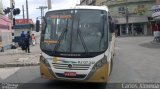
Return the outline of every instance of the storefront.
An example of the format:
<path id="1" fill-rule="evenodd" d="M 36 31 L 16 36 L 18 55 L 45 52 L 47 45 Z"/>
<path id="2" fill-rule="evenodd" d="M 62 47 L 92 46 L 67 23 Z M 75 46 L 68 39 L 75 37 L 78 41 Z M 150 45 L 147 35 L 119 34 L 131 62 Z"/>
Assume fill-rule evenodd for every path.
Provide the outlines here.
<path id="1" fill-rule="evenodd" d="M 128 32 L 126 29 L 126 25 L 124 24 L 120 25 L 120 31 L 119 31 L 121 36 L 127 36 L 125 35 L 134 36 L 146 35 L 145 32 L 144 27 L 145 29 L 145 23 L 130 23 L 128 27 Z"/>
<path id="2" fill-rule="evenodd" d="M 154 22 L 152 22 L 152 26 L 154 35 L 154 41 L 160 42 L 160 5 L 156 4 L 158 5 L 153 5 L 152 8 L 152 15 Z"/>
<path id="3" fill-rule="evenodd" d="M 120 36 L 138 36 L 149 35 L 150 33 L 150 28 L 148 28 L 148 23 L 149 25 L 147 17 L 130 17 L 128 21 L 128 31 L 126 27 L 126 22 L 125 18 L 117 18 L 117 25 L 116 29 L 118 30 L 117 33 L 118 31 L 117 35 Z"/>
<path id="4" fill-rule="evenodd" d="M 151 17 L 152 11 L 151 12 L 151 8 L 155 3 L 155 1 L 153 0 L 127 0 L 127 3 L 126 0 L 122 0 L 119 2 L 116 0 L 111 0 L 113 1 L 109 1 L 107 5 L 109 8 L 110 12 L 113 17 L 114 18 L 116 19 L 117 29 L 118 34 L 116 35 L 123 36 L 136 36 L 151 35 L 151 30 L 149 26 L 148 16 L 149 17 Z M 126 24 L 128 24 L 128 28 L 127 30 Z M 127 11 L 126 9 L 127 7 Z"/>

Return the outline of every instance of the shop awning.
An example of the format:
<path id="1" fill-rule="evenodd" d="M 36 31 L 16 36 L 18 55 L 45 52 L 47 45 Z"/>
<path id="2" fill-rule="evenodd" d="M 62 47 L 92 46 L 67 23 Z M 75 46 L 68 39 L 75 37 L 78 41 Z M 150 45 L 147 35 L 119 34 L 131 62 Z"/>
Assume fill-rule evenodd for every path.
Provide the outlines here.
<path id="1" fill-rule="evenodd" d="M 16 25 L 11 28 L 13 29 L 30 29 L 34 27 L 34 25 L 32 24 L 19 24 L 21 25 Z"/>

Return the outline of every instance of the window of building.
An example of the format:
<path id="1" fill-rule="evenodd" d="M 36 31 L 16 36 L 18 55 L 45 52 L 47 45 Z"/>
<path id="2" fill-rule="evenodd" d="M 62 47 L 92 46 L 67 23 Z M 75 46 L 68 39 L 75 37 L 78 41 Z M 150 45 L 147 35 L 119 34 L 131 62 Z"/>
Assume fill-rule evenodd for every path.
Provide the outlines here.
<path id="1" fill-rule="evenodd" d="M 125 7 L 124 6 L 120 6 L 119 8 L 118 6 L 118 12 L 120 13 L 124 13 L 125 11 Z"/>

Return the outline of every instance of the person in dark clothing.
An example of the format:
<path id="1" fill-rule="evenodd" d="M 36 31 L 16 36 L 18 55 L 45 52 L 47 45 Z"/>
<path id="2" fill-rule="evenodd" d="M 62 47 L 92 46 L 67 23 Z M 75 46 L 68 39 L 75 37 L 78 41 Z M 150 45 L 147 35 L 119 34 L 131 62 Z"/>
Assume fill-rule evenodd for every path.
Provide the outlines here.
<path id="1" fill-rule="evenodd" d="M 24 31 L 22 31 L 21 36 L 20 40 L 21 38 L 21 42 L 23 42 L 25 37 Z"/>
<path id="2" fill-rule="evenodd" d="M 25 45 L 24 41 L 25 35 L 23 30 L 20 36 L 20 45 L 23 51 L 24 49 L 25 51 Z"/>
<path id="3" fill-rule="evenodd" d="M 27 34 L 25 36 L 25 43 L 26 49 L 25 47 L 26 54 L 27 52 L 30 53 L 30 42 L 31 36 L 30 35 L 30 31 L 27 31 Z"/>

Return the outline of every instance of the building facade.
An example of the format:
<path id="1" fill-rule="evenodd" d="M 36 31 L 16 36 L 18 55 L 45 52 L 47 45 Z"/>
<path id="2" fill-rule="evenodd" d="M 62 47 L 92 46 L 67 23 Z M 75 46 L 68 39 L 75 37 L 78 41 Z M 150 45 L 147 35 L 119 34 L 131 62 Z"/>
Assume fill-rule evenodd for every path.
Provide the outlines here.
<path id="1" fill-rule="evenodd" d="M 116 28 L 117 32 L 118 35 L 123 36 L 129 35 L 130 36 L 147 35 L 151 35 L 152 33 L 152 31 L 150 27 L 150 22 L 148 21 L 148 17 L 151 17 L 152 13 L 151 9 L 152 7 L 152 6 L 156 4 L 156 0 L 107 0 L 96 0 L 95 2 L 96 4 L 94 5 L 107 5 L 109 9 L 111 14 L 115 20 L 116 25 L 117 24 Z M 88 0 L 84 0 L 86 1 Z"/>
<path id="2" fill-rule="evenodd" d="M 23 30 L 26 35 L 27 31 L 30 31 L 31 32 L 31 34 L 34 28 L 34 25 L 32 19 L 26 20 L 28 19 L 16 19 L 15 22 L 16 25 L 15 25 L 12 27 L 14 31 L 14 42 L 18 43 L 20 46 L 21 42 L 20 39 L 20 35 L 22 32 Z"/>
<path id="3" fill-rule="evenodd" d="M 0 52 L 3 52 L 5 48 L 6 49 L 11 48 L 12 42 L 12 33 L 11 24 L 11 20 L 3 14 L 3 9 L 2 0 L 0 0 Z"/>
<path id="4" fill-rule="evenodd" d="M 156 4 L 160 5 L 160 0 L 156 0 Z"/>
<path id="5" fill-rule="evenodd" d="M 96 0 L 80 0 L 80 5 L 96 5 Z"/>
<path id="6" fill-rule="evenodd" d="M 3 12 L 3 9 L 2 0 L 0 0 L 0 14 L 4 13 Z"/>

